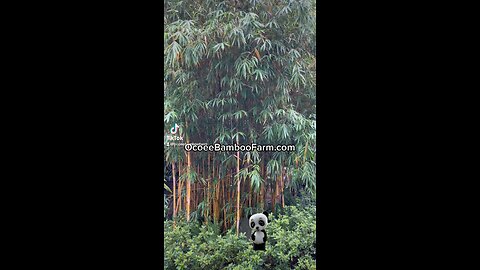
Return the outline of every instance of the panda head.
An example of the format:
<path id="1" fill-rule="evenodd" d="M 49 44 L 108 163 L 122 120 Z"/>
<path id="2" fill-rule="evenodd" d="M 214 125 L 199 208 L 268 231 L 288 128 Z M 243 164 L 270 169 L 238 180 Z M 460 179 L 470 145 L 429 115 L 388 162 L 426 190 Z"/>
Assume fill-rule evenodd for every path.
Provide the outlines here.
<path id="1" fill-rule="evenodd" d="M 266 211 L 262 213 L 253 214 L 255 215 L 250 215 L 248 216 L 249 222 L 249 227 L 253 230 L 260 231 L 265 229 L 269 221 L 268 218 L 268 214 Z"/>

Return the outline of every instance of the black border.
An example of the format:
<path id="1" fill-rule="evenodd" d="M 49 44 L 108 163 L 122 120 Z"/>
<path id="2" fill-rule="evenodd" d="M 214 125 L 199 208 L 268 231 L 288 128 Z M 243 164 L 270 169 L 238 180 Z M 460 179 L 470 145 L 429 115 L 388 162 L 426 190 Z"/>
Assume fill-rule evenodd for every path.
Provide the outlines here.
<path id="1" fill-rule="evenodd" d="M 35 146 L 42 148 L 34 151 L 34 165 L 24 168 L 33 175 L 25 178 L 36 182 L 35 197 L 29 207 L 39 209 L 34 219 L 30 214 L 28 222 L 33 237 L 22 243 L 34 246 L 39 258 L 30 260 L 38 265 L 65 268 L 72 266 L 129 269 L 160 269 L 162 265 L 162 208 L 163 148 L 162 144 L 163 130 L 162 36 L 160 30 L 163 19 L 160 4 L 121 3 L 109 4 L 96 4 L 92 6 L 65 7 L 65 13 L 60 14 L 47 10 L 42 16 L 51 16 L 50 25 L 38 26 L 38 45 L 34 48 L 43 58 L 30 61 L 41 66 L 34 69 L 35 76 L 25 78 L 33 83 L 31 87 L 41 93 L 42 98 L 35 101 L 37 107 L 31 115 L 40 119 L 40 126 L 28 131 L 29 137 L 35 139 Z M 37 24 L 47 23 L 38 19 Z"/>
<path id="2" fill-rule="evenodd" d="M 8 118 L 18 117 L 15 127 L 3 129 L 15 132 L 15 137 L 5 143 L 15 148 L 9 159 L 21 163 L 6 181 L 19 186 L 3 189 L 8 193 L 21 191 L 4 206 L 20 206 L 14 219 L 17 231 L 8 231 L 16 238 L 11 250 L 25 252 L 21 259 L 39 265 L 63 269 L 71 266 L 140 269 L 157 269 L 161 266 L 162 198 L 161 194 L 163 169 L 161 142 L 163 131 L 160 60 L 162 36 L 158 31 L 163 20 L 160 5 L 133 3 L 79 5 L 73 2 L 70 6 L 19 8 L 22 12 L 9 26 L 21 26 L 12 39 L 16 45 L 5 53 L 14 58 L 8 69 L 21 72 L 12 84 L 16 86 L 11 92 L 20 96 L 4 101 L 25 100 L 7 113 Z M 324 267 L 351 264 L 383 269 L 391 265 L 412 264 L 426 250 L 434 249 L 439 240 L 431 236 L 433 229 L 444 226 L 447 216 L 429 221 L 430 213 L 438 210 L 432 202 L 452 201 L 447 190 L 437 194 L 432 190 L 453 165 L 441 160 L 442 145 L 453 140 L 435 141 L 445 130 L 431 131 L 424 125 L 444 108 L 433 107 L 431 97 L 439 94 L 422 92 L 429 89 L 441 89 L 447 81 L 455 90 L 456 76 L 442 70 L 462 65 L 443 63 L 443 54 L 457 55 L 458 50 L 445 46 L 443 40 L 428 40 L 425 36 L 440 18 L 430 19 L 430 7 L 419 7 L 415 4 L 401 4 L 329 3 L 318 0 L 317 47 L 319 51 L 317 170 L 318 174 L 318 265 Z M 449 100 L 435 103 L 448 107 Z M 438 235 L 442 235 L 456 230 L 446 229 Z"/>

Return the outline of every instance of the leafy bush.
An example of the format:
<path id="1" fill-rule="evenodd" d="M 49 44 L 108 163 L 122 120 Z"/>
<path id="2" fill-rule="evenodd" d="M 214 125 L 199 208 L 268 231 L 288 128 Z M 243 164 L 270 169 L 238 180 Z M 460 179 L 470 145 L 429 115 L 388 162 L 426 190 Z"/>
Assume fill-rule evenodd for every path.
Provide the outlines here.
<path id="1" fill-rule="evenodd" d="M 247 241 L 244 235 L 237 237 L 232 229 L 222 236 L 218 227 L 212 224 L 206 226 L 195 222 L 187 223 L 183 221 L 178 221 L 174 229 L 172 221 L 165 221 L 164 226 L 165 230 L 164 247 L 165 264 L 164 269 L 212 270 L 217 269 L 240 270 L 279 269 L 316 269 L 315 262 L 316 245 L 315 206 L 304 207 L 288 206 L 276 217 L 270 217 L 273 221 L 267 226 L 268 238 L 265 252 L 253 250 L 251 242 Z"/>
<path id="2" fill-rule="evenodd" d="M 298 264 L 295 268 L 297 270 L 305 270 L 316 269 L 316 263 L 314 259 L 310 257 L 303 257 L 299 259 Z"/>
<path id="3" fill-rule="evenodd" d="M 300 209 L 295 206 L 287 206 L 284 210 L 268 227 L 269 240 L 266 249 L 266 266 L 276 269 L 291 269 L 298 264 L 299 269 L 315 269 L 315 264 L 314 260 L 316 253 L 316 233 L 315 206 Z"/>
<path id="4" fill-rule="evenodd" d="M 165 269 L 187 269 L 191 270 L 200 269 L 222 269 L 227 268 L 231 265 L 241 264 L 249 245 L 246 239 L 241 237 L 237 237 L 230 231 L 225 236 L 221 236 L 217 227 L 213 225 L 205 226 L 194 222 L 189 224 L 183 223 L 179 223 L 174 230 L 171 221 L 165 222 L 165 234 L 164 238 L 165 252 Z"/>

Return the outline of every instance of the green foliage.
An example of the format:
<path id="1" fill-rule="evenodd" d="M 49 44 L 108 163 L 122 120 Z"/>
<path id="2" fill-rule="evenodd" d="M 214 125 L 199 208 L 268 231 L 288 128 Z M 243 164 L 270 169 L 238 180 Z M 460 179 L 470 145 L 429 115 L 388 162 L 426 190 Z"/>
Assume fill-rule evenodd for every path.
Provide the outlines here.
<path id="1" fill-rule="evenodd" d="M 267 267 L 275 267 L 272 269 L 289 269 L 302 259 L 302 266 L 299 267 L 307 266 L 311 264 L 307 258 L 315 259 L 316 249 L 316 206 L 312 206 L 299 208 L 295 206 L 287 206 L 279 216 L 268 226 L 269 240 L 267 243 Z"/>
<path id="2" fill-rule="evenodd" d="M 245 237 L 236 237 L 234 233 L 229 232 L 224 236 L 219 235 L 219 230 L 215 226 L 211 224 L 207 226 L 194 223 L 179 223 L 174 230 L 170 220 L 165 223 L 165 234 L 164 238 L 165 252 L 165 269 L 222 269 L 230 267 L 234 265 L 240 265 L 249 248 L 249 245 Z M 249 254 L 253 259 L 253 254 Z"/>
<path id="3" fill-rule="evenodd" d="M 315 269 L 315 209 L 310 198 L 315 196 L 316 144 L 316 27 L 315 23 L 316 13 L 315 0 L 247 0 L 243 1 L 201 0 L 164 0 L 164 114 L 165 134 L 175 123 L 180 126 L 179 135 L 190 142 L 230 144 L 234 143 L 263 145 L 294 144 L 297 151 L 287 153 L 257 152 L 243 152 L 237 157 L 241 160 L 240 171 L 236 172 L 237 160 L 233 153 L 215 153 L 211 158 L 220 172 L 209 175 L 195 170 L 185 171 L 186 152 L 180 147 L 164 147 L 166 163 L 181 162 L 183 171 L 177 180 L 205 184 L 206 180 L 216 183 L 233 174 L 235 181 L 249 182 L 247 188 L 259 193 L 261 187 L 271 189 L 282 176 L 285 181 L 286 201 L 299 204 L 276 210 L 279 216 L 274 218 L 268 229 L 267 252 L 254 251 L 245 236 L 236 237 L 231 230 L 221 237 L 219 228 L 211 224 L 201 226 L 195 222 L 187 224 L 184 220 L 184 212 L 178 213 L 175 230 L 171 221 L 165 221 L 165 269 Z M 190 213 L 191 220 L 204 216 L 208 208 L 204 196 Z M 192 153 L 191 158 L 192 168 L 201 167 L 208 163 L 206 153 Z M 225 200 L 221 210 L 226 210 L 223 219 L 234 221 L 235 202 Z M 241 192 L 242 210 L 247 214 L 258 210 L 255 204 L 247 208 L 244 202 L 248 194 Z M 232 192 L 235 187 L 226 186 L 227 191 Z M 234 222 L 229 222 L 230 226 L 235 227 Z"/>
<path id="4" fill-rule="evenodd" d="M 307 191 L 313 194 L 316 188 L 314 184 L 316 133 L 316 66 L 315 21 L 316 13 L 315 0 L 292 1 L 288 0 L 264 0 L 228 1 L 212 0 L 198 1 L 170 0 L 164 2 L 165 9 L 164 28 L 164 92 L 165 102 L 164 121 L 167 133 L 173 122 L 180 125 L 182 135 L 188 135 L 191 142 L 200 142 L 230 144 L 238 138 L 241 144 L 253 143 L 262 144 L 295 144 L 298 150 L 287 154 L 281 165 L 271 163 L 269 174 L 278 174 L 282 166 L 299 167 L 294 176 L 299 185 L 307 186 Z M 165 147 L 165 156 L 168 163 L 184 159 L 184 154 L 175 147 Z M 262 179 L 255 171 L 247 177 L 252 178 L 252 184 L 257 190 Z M 268 153 L 262 153 L 262 163 L 277 158 Z M 225 158 L 221 155 L 215 155 L 220 162 Z M 196 179 L 191 174 L 188 179 Z"/>
<path id="5" fill-rule="evenodd" d="M 166 179 L 164 179 L 164 189 L 168 190 L 171 194 L 172 191 L 171 190 L 166 183 Z"/>
<path id="6" fill-rule="evenodd" d="M 315 260 L 310 257 L 301 257 L 298 262 L 298 265 L 294 268 L 300 270 L 309 270 L 316 269 L 316 264 Z"/>
<path id="7" fill-rule="evenodd" d="M 245 235 L 235 236 L 234 231 L 229 231 L 222 236 L 218 227 L 212 224 L 204 225 L 197 223 L 186 223 L 182 221 L 178 221 L 174 229 L 172 221 L 165 221 L 164 226 L 165 232 L 164 239 L 165 269 L 187 269 L 191 270 L 202 269 L 232 269 L 242 270 L 249 269 L 253 270 L 268 269 L 316 269 L 315 262 L 316 246 L 316 223 L 315 218 L 316 210 L 314 204 L 306 207 L 287 206 L 281 215 L 273 217 L 267 228 L 268 236 L 266 251 L 254 251 L 251 243 L 247 240 Z"/>
<path id="8" fill-rule="evenodd" d="M 167 216 L 168 210 L 168 205 L 169 201 L 166 195 L 164 193 L 164 218 L 168 217 Z"/>

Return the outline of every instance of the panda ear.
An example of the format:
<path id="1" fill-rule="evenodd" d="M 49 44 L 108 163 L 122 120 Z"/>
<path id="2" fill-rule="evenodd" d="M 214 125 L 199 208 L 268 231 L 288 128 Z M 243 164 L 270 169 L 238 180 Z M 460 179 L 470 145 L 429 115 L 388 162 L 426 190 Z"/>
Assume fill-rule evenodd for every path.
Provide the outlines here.
<path id="1" fill-rule="evenodd" d="M 250 213 L 247 217 L 248 221 L 252 215 Z"/>
<path id="2" fill-rule="evenodd" d="M 267 218 L 267 222 L 271 222 L 270 221 L 268 217 L 268 213 L 269 212 L 265 211 L 263 213 Z"/>

